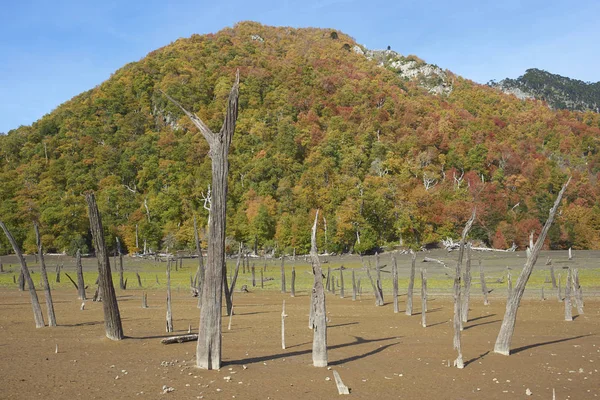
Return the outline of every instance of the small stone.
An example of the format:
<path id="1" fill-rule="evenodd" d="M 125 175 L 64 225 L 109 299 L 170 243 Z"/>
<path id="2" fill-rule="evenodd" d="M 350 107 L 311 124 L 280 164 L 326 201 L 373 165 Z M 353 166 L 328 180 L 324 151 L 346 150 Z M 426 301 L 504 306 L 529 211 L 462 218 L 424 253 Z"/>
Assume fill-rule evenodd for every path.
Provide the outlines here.
<path id="1" fill-rule="evenodd" d="M 330 377 L 326 377 L 325 379 L 326 381 L 330 381 L 332 379 Z"/>
<path id="2" fill-rule="evenodd" d="M 527 396 L 531 396 L 532 394 L 532 392 L 528 387 L 525 392 L 525 393 Z"/>

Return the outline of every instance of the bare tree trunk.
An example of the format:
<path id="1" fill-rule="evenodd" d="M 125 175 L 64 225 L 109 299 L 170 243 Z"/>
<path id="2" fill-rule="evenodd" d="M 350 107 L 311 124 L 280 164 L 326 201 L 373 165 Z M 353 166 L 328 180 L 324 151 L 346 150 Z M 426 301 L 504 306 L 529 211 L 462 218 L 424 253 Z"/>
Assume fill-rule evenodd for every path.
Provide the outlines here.
<path id="1" fill-rule="evenodd" d="M 148 309 L 147 300 L 147 294 L 145 291 L 142 296 L 142 308 L 146 309 L 147 307 Z"/>
<path id="2" fill-rule="evenodd" d="M 578 315 L 584 314 L 582 289 L 580 285 L 579 280 L 578 269 L 573 269 L 572 274 L 572 285 L 574 293 L 574 296 L 577 308 Z"/>
<path id="3" fill-rule="evenodd" d="M 407 294 L 407 298 L 405 314 L 411 316 L 413 309 L 413 296 L 414 284 L 416 264 L 416 253 L 411 250 L 411 267 L 409 281 Z"/>
<path id="4" fill-rule="evenodd" d="M 352 272 L 352 283 L 353 289 L 352 300 L 355 301 L 356 301 L 357 293 L 357 287 L 355 277 L 355 271 L 353 267 Z"/>
<path id="5" fill-rule="evenodd" d="M 296 277 L 295 266 L 292 266 L 291 285 L 291 297 L 295 297 L 295 281 Z"/>
<path id="6" fill-rule="evenodd" d="M 421 269 L 421 297 L 422 301 L 421 314 L 421 323 L 423 328 L 427 327 L 426 326 L 426 322 L 427 300 L 427 285 L 426 270 L 423 266 Z"/>
<path id="7" fill-rule="evenodd" d="M 344 298 L 345 297 L 344 282 L 344 277 L 343 275 L 344 265 L 340 266 L 340 298 Z"/>
<path id="8" fill-rule="evenodd" d="M 486 283 L 483 269 L 481 259 L 479 259 L 479 263 L 480 279 L 483 297 L 484 299 L 484 305 L 489 305 L 488 296 L 488 291 Z"/>
<path id="9" fill-rule="evenodd" d="M 138 285 L 141 289 L 143 287 L 141 279 L 141 277 L 137 271 L 136 270 L 136 275 L 138 283 Z"/>
<path id="10" fill-rule="evenodd" d="M 34 222 L 34 228 L 36 236 L 36 241 L 38 252 L 38 256 L 40 264 L 40 269 L 45 296 L 45 301 L 46 301 L 49 324 L 49 326 L 57 326 L 56 318 L 53 304 L 51 290 L 49 285 L 45 262 L 43 252 L 40 234 L 38 224 Z"/>
<path id="11" fill-rule="evenodd" d="M 383 300 L 380 298 L 381 294 L 375 284 L 371 275 L 369 268 L 363 265 L 366 272 L 372 287 L 373 293 L 374 291 L 375 301 L 375 306 L 379 306 L 383 304 Z"/>
<path id="12" fill-rule="evenodd" d="M 257 286 L 256 285 L 256 280 L 255 269 L 255 265 L 253 264 L 251 268 L 252 284 L 253 287 Z"/>
<path id="13" fill-rule="evenodd" d="M 572 282 L 572 277 L 571 270 L 570 266 L 567 270 L 567 276 L 565 286 L 565 296 L 564 303 L 565 317 L 565 321 L 573 321 L 572 314 L 571 290 Z"/>
<path id="14" fill-rule="evenodd" d="M 513 289 L 511 270 L 511 269 L 507 267 L 507 289 L 508 297 L 510 297 L 512 293 Z"/>
<path id="15" fill-rule="evenodd" d="M 198 255 L 198 259 L 199 265 L 196 274 L 196 282 L 198 293 L 198 308 L 202 308 L 202 290 L 204 279 L 204 265 L 202 252 L 201 248 L 199 235 L 197 227 L 197 223 L 196 216 L 194 216 L 194 228 L 195 242 L 196 248 Z"/>
<path id="16" fill-rule="evenodd" d="M 99 287 L 101 291 L 104 315 L 106 336 L 112 340 L 121 340 L 124 338 L 118 305 L 113 284 L 108 252 L 105 245 L 102 223 L 98 210 L 94 194 L 90 192 L 86 195 L 86 199 L 88 206 L 88 211 L 92 235 L 95 246 L 99 272 Z"/>
<path id="17" fill-rule="evenodd" d="M 286 348 L 285 343 L 285 319 L 287 316 L 287 314 L 285 312 L 285 300 L 283 300 L 283 303 L 281 317 L 281 335 L 282 345 L 282 349 L 284 349 Z"/>
<path id="18" fill-rule="evenodd" d="M 169 257 L 167 261 L 166 273 L 167 287 L 167 297 L 166 326 L 166 332 L 173 332 L 173 321 L 172 317 L 171 298 L 171 258 Z"/>
<path id="19" fill-rule="evenodd" d="M 392 255 L 392 277 L 393 293 L 393 297 L 394 313 L 398 313 L 399 311 L 398 298 L 398 270 L 397 261 L 395 255 Z"/>
<path id="20" fill-rule="evenodd" d="M 317 210 L 314 223 L 312 228 L 311 243 L 311 249 L 310 254 L 311 258 L 314 281 L 312 292 L 312 302 L 313 318 L 312 322 L 313 330 L 313 347 L 312 352 L 313 366 L 318 367 L 326 367 L 328 362 L 327 353 L 327 331 L 326 308 L 321 265 L 318 256 L 316 242 L 316 232 L 319 212 Z"/>
<path id="21" fill-rule="evenodd" d="M 284 265 L 285 256 L 283 254 L 281 260 L 281 265 L 280 269 L 281 273 L 281 293 L 286 293 L 286 281 Z"/>
<path id="22" fill-rule="evenodd" d="M 464 323 L 468 322 L 468 315 L 470 296 L 471 282 L 472 278 L 471 273 L 471 248 L 472 246 L 470 242 L 467 246 L 465 267 L 464 278 L 464 290 L 463 303 L 461 308 L 462 318 L 462 322 Z"/>
<path id="23" fill-rule="evenodd" d="M 552 224 L 556 213 L 570 180 L 570 177 L 560 191 L 554 204 L 549 212 L 549 216 L 543 227 L 541 232 L 536 241 L 530 257 L 528 258 L 511 295 L 507 302 L 505 314 L 503 320 L 494 348 L 494 352 L 505 355 L 510 355 L 510 345 L 515 325 L 518 308 L 528 280 L 536 263 L 538 256 L 548 232 Z"/>
<path id="24" fill-rule="evenodd" d="M 86 300 L 85 284 L 83 274 L 82 268 L 81 253 L 80 249 L 78 249 L 76 255 L 76 262 L 78 286 L 78 298 L 81 300 Z"/>
<path id="25" fill-rule="evenodd" d="M 330 292 L 331 290 L 331 280 L 330 267 L 327 268 L 326 283 L 326 290 Z"/>
<path id="26" fill-rule="evenodd" d="M 18 281 L 19 292 L 20 291 L 24 291 L 25 289 L 25 277 L 22 270 L 20 270 Z"/>
<path id="27" fill-rule="evenodd" d="M 169 96 L 164 94 L 185 113 L 200 131 L 208 143 L 210 148 L 209 154 L 212 160 L 212 200 L 210 206 L 210 215 L 207 265 L 202 293 L 202 304 L 197 349 L 197 366 L 203 369 L 220 369 L 221 363 L 221 337 L 222 327 L 221 323 L 223 280 L 223 273 L 225 266 L 226 203 L 228 187 L 227 177 L 229 170 L 228 155 L 232 138 L 234 133 L 238 113 L 239 75 L 239 70 L 236 74 L 235 82 L 230 92 L 226 114 L 221 130 L 217 133 L 213 133 L 207 125 L 199 118 L 195 114 L 191 113 Z"/>
<path id="28" fill-rule="evenodd" d="M 552 288 L 555 289 L 557 288 L 557 286 L 555 274 L 554 268 L 555 267 L 551 266 L 550 269 L 552 285 Z"/>
<path id="29" fill-rule="evenodd" d="M 55 278 L 56 283 L 60 283 L 61 266 L 58 264 L 57 263 L 56 270 L 56 280 Z"/>
<path id="30" fill-rule="evenodd" d="M 562 303 L 563 301 L 561 290 L 561 275 L 559 272 L 558 277 L 557 294 L 557 298 L 559 303 Z"/>
<path id="31" fill-rule="evenodd" d="M 118 261 L 119 261 L 118 265 L 119 277 L 119 286 L 121 290 L 125 290 L 124 278 L 123 257 L 120 241 L 118 237 L 115 237 L 117 246 L 117 250 L 119 258 Z"/>
<path id="32" fill-rule="evenodd" d="M 242 254 L 242 245 L 240 242 L 239 250 L 233 277 L 232 276 L 231 286 L 228 287 L 226 271 L 224 267 L 223 276 L 223 282 L 225 294 L 226 304 L 226 309 L 227 315 L 231 315 L 233 311 L 233 294 L 237 280 L 239 272 L 240 263 L 244 262 L 242 259 L 243 255 Z"/>
<path id="33" fill-rule="evenodd" d="M 379 306 L 383 306 L 384 304 L 383 290 L 382 289 L 381 270 L 379 256 L 378 252 L 376 252 L 376 271 L 377 279 L 376 284 L 379 295 L 377 298 L 377 301 Z"/>
<path id="34" fill-rule="evenodd" d="M 45 326 L 43 315 L 34 284 L 25 260 L 17 243 L 11 233 L 2 221 L 0 221 L 0 225 L 12 247 L 21 265 L 21 272 L 23 275 L 23 282 L 26 281 L 29 289 L 32 306 L 36 328 L 40 328 Z"/>
<path id="35" fill-rule="evenodd" d="M 264 288 L 264 282 L 263 271 L 261 268 L 260 273 L 261 290 L 262 289 Z"/>
<path id="36" fill-rule="evenodd" d="M 454 285 L 454 349 L 457 350 L 458 357 L 454 362 L 454 366 L 460 369 L 464 368 L 464 363 L 462 358 L 461 337 L 461 332 L 463 328 L 462 324 L 461 299 L 461 269 L 466 242 L 466 238 L 472 226 L 475 219 L 476 213 L 475 209 L 474 209 L 470 218 L 467 222 L 463 230 L 459 247 L 458 259 L 456 265 Z"/>

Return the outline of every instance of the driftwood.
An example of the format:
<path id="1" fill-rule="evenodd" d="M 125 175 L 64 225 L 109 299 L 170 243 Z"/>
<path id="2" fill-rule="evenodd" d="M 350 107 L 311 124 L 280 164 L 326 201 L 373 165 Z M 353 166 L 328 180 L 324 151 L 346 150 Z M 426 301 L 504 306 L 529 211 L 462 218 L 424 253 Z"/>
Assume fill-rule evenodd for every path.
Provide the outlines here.
<path id="1" fill-rule="evenodd" d="M 197 341 L 198 339 L 198 334 L 189 334 L 185 335 L 169 337 L 162 339 L 161 338 L 161 343 L 164 344 L 185 343 L 183 342 Z"/>
<path id="2" fill-rule="evenodd" d="M 445 268 L 450 269 L 444 262 L 440 260 L 427 257 L 426 257 L 421 261 L 424 262 L 428 262 L 437 263 L 441 265 Z"/>
<path id="3" fill-rule="evenodd" d="M 548 232 L 553 222 L 556 213 L 561 201 L 570 181 L 570 177 L 560 191 L 553 206 L 549 212 L 549 216 L 542 229 L 533 247 L 531 254 L 528 258 L 519 277 L 510 297 L 507 302 L 505 314 L 503 320 L 494 348 L 494 352 L 505 355 L 510 355 L 510 345 L 515 326 L 518 308 L 528 280 L 532 272 Z"/>
<path id="4" fill-rule="evenodd" d="M 514 242 L 511 247 L 507 249 L 498 249 L 486 247 L 478 246 L 473 246 L 472 249 L 473 251 L 492 252 L 516 252 L 517 246 Z M 448 252 L 460 249 L 460 242 L 456 243 L 450 238 L 445 239 L 447 240 L 442 240 L 442 243 Z"/>
<path id="5" fill-rule="evenodd" d="M 336 384 L 338 390 L 338 394 L 340 395 L 345 394 L 350 394 L 349 388 L 345 385 L 344 384 L 338 372 L 334 370 L 333 373 Z"/>

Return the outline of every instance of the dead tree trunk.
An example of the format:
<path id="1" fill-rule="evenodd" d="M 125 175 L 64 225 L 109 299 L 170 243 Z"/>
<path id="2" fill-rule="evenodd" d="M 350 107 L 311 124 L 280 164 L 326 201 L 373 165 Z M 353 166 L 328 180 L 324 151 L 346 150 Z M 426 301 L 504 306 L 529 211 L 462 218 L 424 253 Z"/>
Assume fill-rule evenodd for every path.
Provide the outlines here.
<path id="1" fill-rule="evenodd" d="M 416 259 L 416 253 L 411 250 L 411 267 L 408 286 L 406 306 L 405 314 L 411 316 L 413 309 L 413 299 L 414 281 L 415 277 Z"/>
<path id="2" fill-rule="evenodd" d="M 316 232 L 319 212 L 317 210 L 314 223 L 312 228 L 311 243 L 311 249 L 310 253 L 314 280 L 311 299 L 312 299 L 312 308 L 313 347 L 312 352 L 313 366 L 318 367 L 326 367 L 328 362 L 327 351 L 327 329 L 326 312 L 325 295 L 324 291 L 321 265 L 318 257 L 316 241 Z"/>
<path id="3" fill-rule="evenodd" d="M 399 311 L 398 298 L 398 270 L 397 261 L 395 255 L 392 255 L 392 277 L 393 293 L 393 297 L 394 313 L 398 313 Z"/>
<path id="4" fill-rule="evenodd" d="M 377 251 L 376 254 L 376 271 L 377 279 L 376 284 L 379 295 L 377 299 L 378 304 L 376 305 L 382 306 L 384 305 L 384 301 L 382 285 L 381 272 L 381 268 L 380 264 L 379 255 Z"/>
<path id="5" fill-rule="evenodd" d="M 552 266 L 551 265 L 550 270 L 551 276 L 552 288 L 555 289 L 557 288 L 557 284 L 555 274 L 554 267 Z"/>
<path id="6" fill-rule="evenodd" d="M 257 286 L 256 285 L 256 280 L 255 269 L 255 265 L 253 264 L 251 268 L 252 284 L 253 287 Z"/>
<path id="7" fill-rule="evenodd" d="M 543 227 L 541 232 L 536 241 L 530 257 L 527 260 L 510 297 L 507 302 L 505 314 L 503 320 L 494 348 L 494 352 L 505 355 L 510 355 L 510 345 L 515 325 L 518 308 L 528 280 L 536 263 L 538 256 L 548 232 L 552 224 L 556 213 L 570 180 L 570 177 L 560 191 L 554 204 L 549 213 L 549 217 Z"/>
<path id="8" fill-rule="evenodd" d="M 466 238 L 474 222 L 476 214 L 476 210 L 474 209 L 470 218 L 467 222 L 463 230 L 459 247 L 458 259 L 456 265 L 454 285 L 454 349 L 457 350 L 457 358 L 454 362 L 454 366 L 460 369 L 464 368 L 464 363 L 462 358 L 461 337 L 461 332 L 463 328 L 462 324 L 461 301 L 461 269 L 466 242 Z"/>
<path id="9" fill-rule="evenodd" d="M 136 270 L 136 275 L 138 283 L 138 285 L 141 289 L 143 287 L 141 279 L 141 277 L 137 271 Z"/>
<path id="10" fill-rule="evenodd" d="M 421 323 L 423 328 L 427 327 L 426 326 L 426 322 L 427 300 L 427 285 L 426 270 L 423 266 L 421 269 L 421 298 L 422 302 L 421 313 Z"/>
<path id="11" fill-rule="evenodd" d="M 227 177 L 229 170 L 228 155 L 235 128 L 238 113 L 239 75 L 239 70 L 229 96 L 226 114 L 221 130 L 217 133 L 213 133 L 207 125 L 199 118 L 168 96 L 167 97 L 183 111 L 200 131 L 211 148 L 209 154 L 212 160 L 212 200 L 210 204 L 210 215 L 207 265 L 202 292 L 202 305 L 197 350 L 197 366 L 204 369 L 219 369 L 221 365 L 221 337 L 222 327 L 221 323 L 223 280 L 223 272 L 225 260 L 226 203 L 228 187 Z"/>
<path id="12" fill-rule="evenodd" d="M 353 267 L 352 272 L 352 283 L 353 289 L 352 300 L 355 301 L 356 301 L 357 293 L 357 287 L 355 277 L 355 271 Z"/>
<path id="13" fill-rule="evenodd" d="M 202 252 L 201 248 L 199 235 L 197 227 L 197 221 L 194 215 L 194 232 L 196 249 L 198 254 L 198 259 L 199 265 L 196 274 L 196 279 L 195 279 L 197 287 L 198 293 L 198 308 L 201 308 L 202 304 L 202 290 L 204 279 L 204 265 Z"/>
<path id="14" fill-rule="evenodd" d="M 330 292 L 331 290 L 331 276 L 330 271 L 331 273 L 330 267 L 327 268 L 326 283 L 326 290 Z"/>
<path id="15" fill-rule="evenodd" d="M 584 314 L 582 289 L 579 280 L 578 269 L 573 269 L 572 274 L 572 285 L 577 309 L 578 315 Z"/>
<path id="16" fill-rule="evenodd" d="M 468 315 L 470 296 L 471 283 L 472 279 L 471 270 L 471 258 L 472 246 L 470 242 L 467 246 L 466 259 L 465 265 L 464 280 L 464 293 L 462 307 L 461 306 L 462 322 L 464 323 L 468 322 Z"/>
<path id="17" fill-rule="evenodd" d="M 147 307 L 148 309 L 147 300 L 147 294 L 145 291 L 142 296 L 142 308 L 146 309 Z"/>
<path id="18" fill-rule="evenodd" d="M 285 343 L 285 319 L 287 316 L 287 314 L 285 312 L 285 300 L 283 300 L 283 303 L 281 317 L 281 335 L 282 345 L 282 349 L 284 349 L 286 348 Z"/>
<path id="19" fill-rule="evenodd" d="M 121 290 L 125 290 L 124 277 L 123 256 L 120 241 L 118 237 L 115 237 L 117 247 L 118 257 L 118 262 L 119 282 L 119 286 Z"/>
<path id="20" fill-rule="evenodd" d="M 512 293 L 513 289 L 512 279 L 511 270 L 510 268 L 507 268 L 507 289 L 508 297 L 510 297 Z"/>
<path id="21" fill-rule="evenodd" d="M 370 272 L 369 268 L 365 266 L 364 267 L 364 263 L 363 266 L 366 272 L 372 287 L 373 293 L 374 291 L 375 301 L 375 306 L 379 306 L 383 304 L 383 299 L 380 298 L 381 294 L 376 286 L 375 282 L 374 282 Z"/>
<path id="22" fill-rule="evenodd" d="M 291 297 L 295 297 L 295 283 L 296 275 L 295 266 L 292 266 L 291 281 Z"/>
<path id="23" fill-rule="evenodd" d="M 18 281 L 19 292 L 20 291 L 24 291 L 25 289 L 25 278 L 22 270 L 20 270 Z"/>
<path id="24" fill-rule="evenodd" d="M 285 256 L 283 254 L 281 260 L 281 265 L 280 269 L 281 273 L 281 293 L 286 293 L 286 281 L 284 265 Z"/>
<path id="25" fill-rule="evenodd" d="M 262 289 L 264 288 L 264 280 L 263 271 L 261 268 L 260 273 L 261 290 Z"/>
<path id="26" fill-rule="evenodd" d="M 567 274 L 565 286 L 565 294 L 564 305 L 565 317 L 565 321 L 573 321 L 572 313 L 571 290 L 572 283 L 571 282 L 572 275 L 571 272 L 571 268 L 567 268 Z"/>
<path id="27" fill-rule="evenodd" d="M 167 295 L 166 302 L 167 300 L 166 322 L 166 333 L 173 332 L 173 321 L 172 317 L 171 298 L 171 258 L 168 258 L 167 263 L 166 271 L 167 289 Z"/>
<path id="28" fill-rule="evenodd" d="M 104 315 L 106 336 L 112 340 L 121 340 L 124 338 L 118 305 L 113 284 L 109 258 L 104 239 L 104 233 L 94 194 L 90 192 L 86 196 L 90 225 L 98 263 L 99 277 L 99 287 L 102 294 L 102 299 Z"/>
<path id="29" fill-rule="evenodd" d="M 484 300 L 484 305 L 489 305 L 488 296 L 489 290 L 488 292 L 487 286 L 485 281 L 485 277 L 482 265 L 481 259 L 479 259 L 480 282 L 481 284 L 482 292 Z"/>
<path id="30" fill-rule="evenodd" d="M 228 286 L 226 271 L 224 267 L 223 276 L 223 284 L 225 293 L 226 305 L 226 309 L 227 315 L 231 315 L 233 311 L 233 294 L 237 280 L 239 272 L 240 263 L 243 263 L 242 256 L 242 244 L 240 243 L 237 261 L 236 260 L 236 265 L 230 286 Z"/>
<path id="31" fill-rule="evenodd" d="M 21 265 L 21 272 L 23 276 L 23 282 L 26 281 L 29 289 L 36 328 L 40 328 L 45 326 L 43 315 L 34 284 L 25 260 L 17 243 L 11 233 L 2 221 L 0 221 L 0 225 L 12 247 Z"/>
<path id="32" fill-rule="evenodd" d="M 56 283 L 60 283 L 61 266 L 58 264 L 57 263 L 56 270 L 56 280 L 55 278 Z"/>
<path id="33" fill-rule="evenodd" d="M 83 274 L 82 268 L 81 253 L 80 249 L 78 249 L 76 255 L 76 262 L 78 286 L 78 298 L 81 300 L 86 300 L 85 284 Z"/>
<path id="34" fill-rule="evenodd" d="M 56 318 L 53 304 L 51 290 L 49 285 L 45 262 L 44 259 L 43 251 L 39 229 L 38 224 L 34 222 L 34 228 L 36 236 L 36 241 L 38 252 L 38 257 L 40 265 L 40 269 L 45 296 L 45 301 L 46 301 L 49 324 L 49 326 L 57 326 Z"/>
<path id="35" fill-rule="evenodd" d="M 344 282 L 344 278 L 343 273 L 344 267 L 343 264 L 340 268 L 340 298 L 344 298 L 345 297 Z"/>

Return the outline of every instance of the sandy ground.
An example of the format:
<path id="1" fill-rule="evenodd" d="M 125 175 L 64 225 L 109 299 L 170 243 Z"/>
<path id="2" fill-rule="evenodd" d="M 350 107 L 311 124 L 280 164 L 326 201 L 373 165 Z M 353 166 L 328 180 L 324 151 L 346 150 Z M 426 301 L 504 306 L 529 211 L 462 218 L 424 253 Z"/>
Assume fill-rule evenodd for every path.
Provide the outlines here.
<path id="1" fill-rule="evenodd" d="M 587 299 L 584 315 L 577 316 L 573 322 L 565 322 L 563 306 L 553 297 L 546 301 L 526 299 L 520 309 L 510 357 L 491 352 L 503 317 L 505 302 L 503 296 L 492 297 L 490 306 L 483 306 L 481 295 L 475 295 L 471 304 L 470 319 L 462 334 L 463 354 L 467 364 L 462 371 L 451 366 L 456 354 L 452 346 L 452 304 L 448 296 L 430 295 L 427 328 L 420 327 L 420 299 L 415 299 L 415 316 L 404 315 L 405 297 L 401 297 L 401 313 L 394 314 L 390 295 L 384 307 L 375 307 L 372 295 L 358 301 L 327 295 L 327 309 L 329 317 L 328 342 L 330 368 L 314 368 L 311 364 L 312 331 L 307 328 L 308 296 L 304 291 L 294 298 L 277 292 L 240 293 L 235 296 L 235 311 L 231 330 L 227 330 L 228 318 L 223 319 L 223 367 L 219 372 L 195 369 L 195 343 L 164 345 L 159 342 L 165 335 L 165 292 L 156 290 L 148 293 L 149 309 L 141 309 L 141 290 L 118 291 L 126 339 L 116 343 L 105 338 L 101 304 L 88 301 L 82 312 L 74 290 L 54 291 L 58 327 L 35 329 L 28 292 L 19 292 L 12 288 L 0 288 L 0 399 L 130 399 L 134 398 L 213 399 L 328 399 L 338 397 L 332 371 L 337 369 L 353 398 L 404 399 L 551 399 L 554 388 L 558 399 L 594 399 L 600 395 L 600 299 Z M 196 333 L 199 315 L 195 300 L 182 290 L 174 293 L 174 325 L 177 333 L 187 333 L 190 324 Z M 281 349 L 281 306 L 286 300 L 286 350 Z M 162 394 L 163 385 L 175 388 L 173 392 Z"/>

